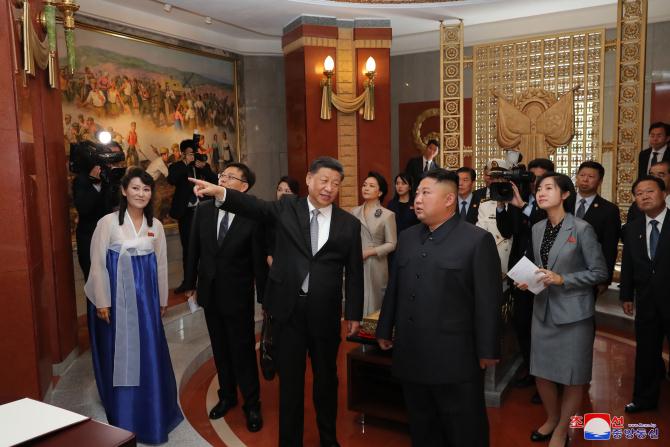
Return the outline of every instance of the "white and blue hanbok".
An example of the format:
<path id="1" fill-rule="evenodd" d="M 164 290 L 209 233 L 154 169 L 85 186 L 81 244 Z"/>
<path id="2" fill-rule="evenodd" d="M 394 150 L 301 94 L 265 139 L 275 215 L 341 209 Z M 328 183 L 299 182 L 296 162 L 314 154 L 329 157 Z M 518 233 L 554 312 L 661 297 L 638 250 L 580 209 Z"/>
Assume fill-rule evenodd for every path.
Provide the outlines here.
<path id="1" fill-rule="evenodd" d="M 167 305 L 168 291 L 166 241 L 162 223 L 155 218 L 150 228 L 145 217 L 139 232 L 135 228 L 130 217 L 126 212 L 123 225 L 119 225 L 118 211 L 105 216 L 98 221 L 91 243 L 91 268 L 85 290 L 88 301 L 88 322 L 94 371 L 98 389 L 109 423 L 134 433 L 140 443 L 155 444 L 168 442 L 168 434 L 184 419 L 178 404 L 176 383 L 160 314 L 160 307 Z M 96 317 L 96 308 L 110 307 L 110 324 Z"/>

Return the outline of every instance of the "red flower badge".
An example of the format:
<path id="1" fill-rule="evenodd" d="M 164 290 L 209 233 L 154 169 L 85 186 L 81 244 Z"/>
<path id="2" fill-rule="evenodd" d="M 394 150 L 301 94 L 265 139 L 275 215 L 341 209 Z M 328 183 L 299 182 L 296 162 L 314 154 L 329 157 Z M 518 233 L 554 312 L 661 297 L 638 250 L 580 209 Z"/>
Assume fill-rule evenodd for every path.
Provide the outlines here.
<path id="1" fill-rule="evenodd" d="M 149 232 L 147 233 L 148 237 L 153 237 L 156 235 L 152 232 Z"/>
<path id="2" fill-rule="evenodd" d="M 574 236 L 570 235 L 567 241 L 569 243 L 576 243 L 576 238 Z"/>

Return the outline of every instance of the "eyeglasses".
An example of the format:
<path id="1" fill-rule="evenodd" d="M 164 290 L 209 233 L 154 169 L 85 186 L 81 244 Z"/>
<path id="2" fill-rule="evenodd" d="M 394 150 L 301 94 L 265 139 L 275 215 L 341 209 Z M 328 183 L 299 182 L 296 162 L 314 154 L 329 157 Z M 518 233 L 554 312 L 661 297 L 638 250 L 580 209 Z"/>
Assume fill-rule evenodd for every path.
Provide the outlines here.
<path id="1" fill-rule="evenodd" d="M 223 173 L 219 173 L 218 176 L 219 179 L 230 180 L 236 180 L 243 183 L 247 183 L 247 181 L 234 176 L 229 174 Z"/>

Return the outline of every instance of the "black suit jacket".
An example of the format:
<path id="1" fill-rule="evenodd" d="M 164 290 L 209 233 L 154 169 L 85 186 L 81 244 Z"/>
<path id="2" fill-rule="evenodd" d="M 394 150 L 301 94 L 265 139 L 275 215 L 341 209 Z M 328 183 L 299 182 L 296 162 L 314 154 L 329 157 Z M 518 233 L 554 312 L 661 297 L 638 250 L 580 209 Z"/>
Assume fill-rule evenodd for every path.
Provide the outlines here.
<path id="1" fill-rule="evenodd" d="M 473 191 L 472 199 L 466 215 L 466 221 L 474 225 L 477 223 L 480 203 L 483 197 L 482 196 L 480 190 L 475 190 L 477 191 Z M 460 215 L 461 200 L 459 196 L 458 201 L 458 211 Z"/>
<path id="2" fill-rule="evenodd" d="M 616 205 L 597 195 L 589 207 L 583 219 L 593 227 L 597 235 L 598 241 L 601 245 L 602 251 L 605 258 L 608 270 L 608 279 L 607 284 L 611 283 L 617 255 L 618 243 L 620 237 L 621 227 L 621 223 L 619 209 Z"/>
<path id="3" fill-rule="evenodd" d="M 406 174 L 413 179 L 413 188 L 416 189 L 424 174 L 423 157 L 422 156 L 418 157 L 414 157 L 408 160 L 405 170 Z M 429 171 L 431 169 L 439 168 L 439 165 L 434 158 L 429 167 Z"/>
<path id="4" fill-rule="evenodd" d="M 344 315 L 346 320 L 361 321 L 363 310 L 363 269 L 360 221 L 333 204 L 328 241 L 316 254 L 312 256 L 309 227 L 310 219 L 307 198 L 299 198 L 293 195 L 285 195 L 279 201 L 269 202 L 228 189 L 221 208 L 252 219 L 274 224 L 275 230 L 275 242 L 273 262 L 266 287 L 263 304 L 265 309 L 280 322 L 287 321 L 293 312 L 303 280 L 309 272 L 308 316 L 316 333 L 328 334 L 339 333 L 343 293 L 343 277 L 345 298 Z"/>
<path id="5" fill-rule="evenodd" d="M 95 188 L 87 173 L 81 173 L 74 178 L 72 186 L 73 202 L 78 214 L 78 221 L 76 230 L 77 236 L 87 235 L 92 236 L 99 219 L 112 211 L 110 202 L 109 189 L 108 185 L 102 182 L 100 192 Z"/>
<path id="6" fill-rule="evenodd" d="M 624 245 L 622 261 L 620 288 L 620 301 L 636 301 L 636 320 L 652 319 L 656 313 L 661 312 L 662 318 L 666 320 L 670 318 L 670 304 L 667 281 L 670 276 L 670 210 L 668 210 L 662 227 L 654 261 L 649 259 L 647 250 L 646 227 L 646 218 L 641 218 L 630 222 L 625 226 L 623 237 Z"/>
<path id="7" fill-rule="evenodd" d="M 635 201 L 630 206 L 626 216 L 626 224 L 635 220 L 639 218 L 644 217 L 644 213 L 639 209 Z"/>
<path id="8" fill-rule="evenodd" d="M 409 227 L 399 235 L 399 240 L 376 332 L 378 338 L 391 339 L 395 327 L 392 373 L 401 380 L 427 384 L 454 383 L 473 380 L 480 376 L 479 358 L 498 358 L 500 353 L 500 330 L 502 295 L 500 262 L 493 236 L 484 230 L 464 222 L 456 214 L 431 233 L 424 224 Z"/>
<path id="9" fill-rule="evenodd" d="M 527 256 L 530 260 L 534 259 L 532 247 L 532 226 L 536 223 L 546 218 L 547 216 L 545 211 L 537 207 L 537 202 L 534 202 L 534 207 L 529 217 L 523 214 L 522 210 L 512 205 L 508 205 L 505 210 L 496 214 L 496 221 L 498 229 L 502 237 L 507 239 L 513 236 L 513 240 L 508 263 L 511 269 L 523 256 Z"/>
<path id="10" fill-rule="evenodd" d="M 199 179 L 205 180 L 211 183 L 217 183 L 217 175 L 213 172 L 208 163 L 204 168 L 198 169 L 193 162 L 187 166 L 182 160 L 171 164 L 168 168 L 168 175 L 167 180 L 171 185 L 175 186 L 175 189 L 169 214 L 173 219 L 179 219 L 185 214 L 189 202 L 196 199 L 193 193 L 193 184 L 188 181 L 188 178 L 194 176 Z"/>
<path id="11" fill-rule="evenodd" d="M 236 215 L 231 223 L 221 246 L 217 243 L 217 229 L 218 211 L 213 200 L 207 200 L 199 203 L 195 210 L 189 243 L 188 257 L 184 283 L 187 290 L 195 290 L 197 280 L 197 300 L 204 309 L 214 305 L 223 315 L 238 315 L 246 310 L 253 312 L 254 302 L 254 281 L 258 299 L 261 303 L 267 276 L 267 267 L 264 235 L 264 231 L 261 224 L 244 217 Z"/>
<path id="12" fill-rule="evenodd" d="M 652 148 L 648 148 L 641 151 L 638 156 L 638 178 L 643 176 L 647 174 L 647 169 L 652 152 Z M 670 161 L 670 145 L 666 149 L 664 155 L 660 161 Z"/>

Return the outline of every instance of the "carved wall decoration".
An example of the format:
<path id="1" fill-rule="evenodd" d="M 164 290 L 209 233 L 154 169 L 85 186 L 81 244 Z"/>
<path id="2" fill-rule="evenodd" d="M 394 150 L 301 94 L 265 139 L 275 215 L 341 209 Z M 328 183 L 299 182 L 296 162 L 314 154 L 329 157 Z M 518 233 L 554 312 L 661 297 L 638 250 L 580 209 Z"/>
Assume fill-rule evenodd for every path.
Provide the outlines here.
<path id="1" fill-rule="evenodd" d="M 600 160 L 601 154 L 602 109 L 604 78 L 604 52 L 605 48 L 604 29 L 594 29 L 560 34 L 540 36 L 516 40 L 479 45 L 473 48 L 473 78 L 474 168 L 481 172 L 488 158 L 501 158 L 502 152 L 497 140 L 498 102 L 491 92 L 495 91 L 504 98 L 511 98 L 533 89 L 542 89 L 560 98 L 578 86 L 583 86 L 574 95 L 574 137 L 567 145 L 561 146 L 550 152 L 550 157 L 556 165 L 558 171 L 573 176 L 581 162 L 588 159 Z"/>
<path id="2" fill-rule="evenodd" d="M 621 0 L 619 4 L 617 14 L 617 32 L 618 36 L 617 57 L 617 65 L 616 96 L 615 104 L 618 104 L 615 119 L 617 127 L 614 146 L 614 156 L 617 168 L 617 175 L 613 184 L 613 196 L 621 211 L 622 215 L 626 214 L 629 206 L 633 200 L 631 188 L 637 174 L 637 153 L 642 144 L 643 131 L 645 57 L 647 18 L 647 0 Z"/>
<path id="3" fill-rule="evenodd" d="M 446 25 L 441 22 L 440 29 L 440 107 L 439 111 L 440 119 L 440 135 L 441 149 L 440 158 L 441 166 L 450 169 L 455 169 L 463 165 L 465 151 L 463 140 L 464 117 L 463 112 L 463 70 L 464 66 L 463 47 L 463 23 L 459 21 L 458 25 Z"/>
<path id="4" fill-rule="evenodd" d="M 430 108 L 427 109 L 417 116 L 412 129 L 412 138 L 414 143 L 419 151 L 422 152 L 425 147 L 427 142 L 432 139 L 439 139 L 439 133 L 434 132 L 430 132 L 422 136 L 422 128 L 424 121 L 432 117 L 440 116 L 440 108 Z"/>

